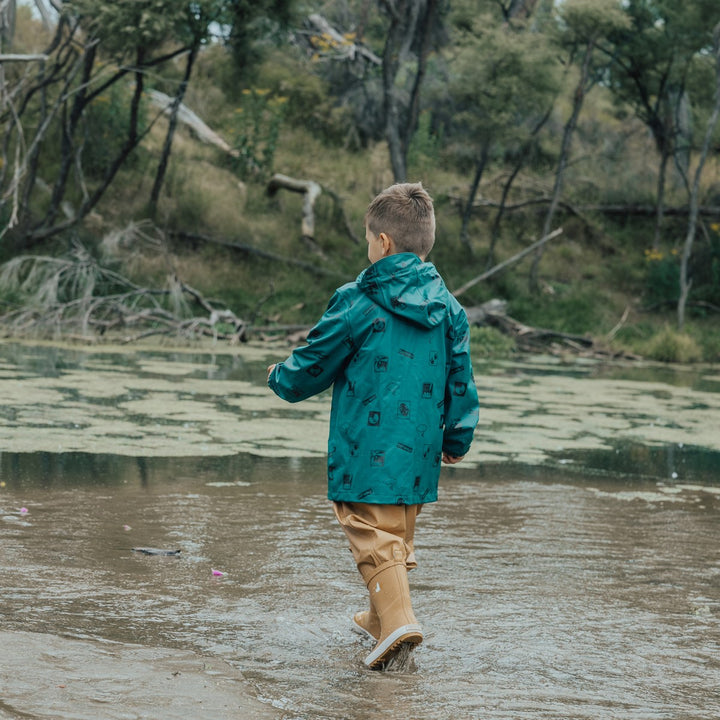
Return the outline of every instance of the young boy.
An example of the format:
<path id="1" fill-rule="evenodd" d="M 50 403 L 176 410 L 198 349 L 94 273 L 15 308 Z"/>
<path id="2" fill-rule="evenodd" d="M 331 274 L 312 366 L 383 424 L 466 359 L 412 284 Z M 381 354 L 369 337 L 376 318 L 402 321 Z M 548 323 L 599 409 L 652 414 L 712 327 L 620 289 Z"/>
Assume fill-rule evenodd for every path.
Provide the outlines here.
<path id="1" fill-rule="evenodd" d="M 328 496 L 349 541 L 356 563 L 370 594 L 370 609 L 353 616 L 354 628 L 377 641 L 364 663 L 371 668 L 383 667 L 403 646 L 421 643 L 424 636 L 411 607 L 407 570 L 416 567 L 413 545 L 415 521 L 422 504 L 436 501 L 441 462 L 458 463 L 468 451 L 478 419 L 478 401 L 469 352 L 469 328 L 465 312 L 446 287 L 433 265 L 424 261 L 434 244 L 435 222 L 432 200 L 421 184 L 396 184 L 381 192 L 368 207 L 364 221 L 370 266 L 353 281 L 337 289 L 324 315 L 308 335 L 306 345 L 295 349 L 286 361 L 268 367 L 268 385 L 283 399 L 296 402 L 323 391 L 334 383 L 328 447 Z"/>

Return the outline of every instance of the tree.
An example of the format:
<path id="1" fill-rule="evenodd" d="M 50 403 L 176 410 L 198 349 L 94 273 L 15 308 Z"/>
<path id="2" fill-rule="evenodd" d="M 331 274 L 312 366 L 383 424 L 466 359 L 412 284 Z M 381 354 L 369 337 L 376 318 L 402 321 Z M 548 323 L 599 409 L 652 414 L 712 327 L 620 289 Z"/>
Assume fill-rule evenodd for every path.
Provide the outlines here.
<path id="1" fill-rule="evenodd" d="M 486 167 L 492 158 L 510 154 L 527 145 L 547 117 L 547 108 L 551 106 L 559 89 L 557 67 L 549 45 L 544 42 L 543 36 L 529 31 L 522 26 L 509 25 L 489 14 L 479 15 L 469 12 L 463 12 L 455 17 L 455 28 L 458 33 L 449 64 L 447 130 L 449 150 L 460 164 L 472 168 L 473 175 L 462 217 L 461 241 L 469 247 L 469 224 L 475 199 Z"/>
<path id="2" fill-rule="evenodd" d="M 603 74 L 607 63 L 597 63 L 597 47 L 614 30 L 627 25 L 627 19 L 620 10 L 616 0 L 567 0 L 561 7 L 559 14 L 560 21 L 559 38 L 560 47 L 567 51 L 569 63 L 578 63 L 579 70 L 572 97 L 572 110 L 564 126 L 550 203 L 540 237 L 548 236 L 560 200 L 573 137 L 586 94 Z M 544 251 L 544 245 L 536 253 L 529 272 L 529 288 L 533 293 L 539 290 L 539 264 Z"/>
<path id="3" fill-rule="evenodd" d="M 194 63 L 201 46 L 208 42 L 215 26 L 225 33 L 224 40 L 252 37 L 249 30 L 244 36 L 239 25 L 266 14 L 286 12 L 291 0 L 249 4 L 235 0 L 118 0 L 109 4 L 98 0 L 69 0 L 55 3 L 60 14 L 34 72 L 16 73 L 10 78 L 0 79 L 0 121 L 5 127 L 0 184 L 0 212 L 9 218 L 1 233 L 11 230 L 27 247 L 77 226 L 95 207 L 163 112 L 145 120 L 143 96 L 147 76 L 160 83 L 175 74 L 174 59 L 186 56 L 185 69 L 176 90 L 167 131 L 150 198 L 151 210 L 157 204 L 171 150 L 178 110 L 190 79 Z M 96 164 L 89 163 L 92 117 L 103 102 L 113 102 L 113 134 L 96 154 L 102 155 Z M 42 187 L 51 186 L 49 203 L 44 201 Z"/>
<path id="4" fill-rule="evenodd" d="M 420 106 L 420 95 L 426 71 L 428 56 L 432 47 L 433 31 L 437 32 L 440 22 L 440 0 L 379 0 L 380 7 L 386 12 L 390 19 L 382 57 L 382 77 L 385 123 L 385 130 L 395 182 L 404 182 L 407 178 L 407 155 L 410 141 L 417 128 Z M 410 72 L 411 86 L 407 100 L 401 99 L 402 90 L 398 82 L 399 71 L 405 67 L 414 49 L 414 71 Z"/>
<path id="5" fill-rule="evenodd" d="M 698 217 L 698 205 L 700 181 L 708 154 L 716 126 L 720 117 L 720 21 L 714 28 L 713 39 L 714 43 L 713 52 L 713 58 L 715 62 L 715 103 L 706 125 L 706 129 L 698 163 L 692 185 L 689 190 L 690 209 L 688 223 L 688 228 L 681 257 L 680 280 L 680 293 L 677 307 L 678 327 L 681 331 L 684 326 L 686 305 L 692 281 L 689 277 L 688 267 L 692 252 Z"/>
<path id="6" fill-rule="evenodd" d="M 687 158 L 691 132 L 687 118 L 687 109 L 691 101 L 687 89 L 688 76 L 699 53 L 708 52 L 712 44 L 711 29 L 720 17 L 720 8 L 715 0 L 694 0 L 679 4 L 673 0 L 630 0 L 622 6 L 630 24 L 613 30 L 609 34 L 610 45 L 608 51 L 612 61 L 609 66 L 608 81 L 619 105 L 629 105 L 652 133 L 659 156 L 656 196 L 656 216 L 652 247 L 659 248 L 663 222 L 668 164 L 675 158 L 687 170 L 687 160 L 683 161 L 681 155 Z"/>

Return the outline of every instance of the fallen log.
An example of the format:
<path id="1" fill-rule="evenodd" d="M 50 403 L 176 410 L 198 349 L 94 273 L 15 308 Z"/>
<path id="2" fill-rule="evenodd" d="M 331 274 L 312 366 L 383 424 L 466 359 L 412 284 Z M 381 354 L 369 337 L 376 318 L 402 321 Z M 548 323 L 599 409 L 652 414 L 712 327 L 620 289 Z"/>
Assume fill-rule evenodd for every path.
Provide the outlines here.
<path id="1" fill-rule="evenodd" d="M 557 207 L 572 215 L 583 218 L 583 213 L 597 213 L 612 216 L 630 216 L 655 217 L 658 209 L 652 204 L 598 204 L 572 205 L 567 202 L 560 202 Z M 473 202 L 472 209 L 490 208 L 494 209 L 502 207 L 506 212 L 521 210 L 532 207 L 536 207 L 538 212 L 545 212 L 544 207 L 552 201 L 550 197 L 540 197 L 502 205 L 498 202 L 484 198 L 478 198 Z M 663 209 L 663 216 L 688 216 L 689 206 L 668 206 Z M 720 205 L 707 205 L 698 207 L 698 211 L 701 216 L 715 217 L 720 216 Z M 449 194 L 448 198 L 456 207 L 464 207 L 468 200 L 461 195 Z"/>
<path id="2" fill-rule="evenodd" d="M 293 178 L 277 172 L 270 179 L 267 186 L 267 194 L 272 197 L 281 189 L 302 194 L 303 198 L 301 225 L 301 238 L 314 244 L 315 230 L 314 205 L 318 197 L 324 192 L 331 197 L 335 205 L 336 214 L 342 219 L 345 229 L 351 240 L 357 244 L 359 242 L 347 218 L 342 200 L 338 194 L 314 181 Z"/>
<path id="3" fill-rule="evenodd" d="M 239 158 L 239 152 L 233 148 L 219 135 L 208 126 L 200 117 L 184 104 L 181 103 L 178 112 L 178 120 L 193 130 L 197 137 L 203 142 L 214 145 L 227 154 L 234 158 Z M 166 114 L 170 115 L 175 99 L 166 94 L 154 89 L 146 91 L 152 103 Z"/>
<path id="4" fill-rule="evenodd" d="M 469 323 L 473 327 L 491 326 L 497 329 L 504 334 L 514 339 L 517 349 L 523 352 L 542 352 L 560 356 L 570 353 L 583 357 L 602 359 L 617 359 L 640 360 L 640 357 L 622 350 L 613 350 L 607 345 L 612 338 L 610 333 L 602 343 L 591 336 L 567 333 L 545 328 L 538 328 L 527 325 L 507 315 L 506 311 L 507 305 L 505 300 L 493 299 L 479 306 L 465 307 Z M 621 323 L 626 319 L 625 314 Z"/>
<path id="5" fill-rule="evenodd" d="M 301 237 L 306 238 L 314 239 L 315 230 L 314 211 L 314 204 L 316 200 L 322 192 L 322 188 L 319 183 L 311 180 L 298 180 L 276 172 L 269 181 L 267 188 L 267 192 L 270 197 L 274 196 L 279 189 L 286 189 L 290 191 L 303 194 L 303 200 L 301 226 Z"/>

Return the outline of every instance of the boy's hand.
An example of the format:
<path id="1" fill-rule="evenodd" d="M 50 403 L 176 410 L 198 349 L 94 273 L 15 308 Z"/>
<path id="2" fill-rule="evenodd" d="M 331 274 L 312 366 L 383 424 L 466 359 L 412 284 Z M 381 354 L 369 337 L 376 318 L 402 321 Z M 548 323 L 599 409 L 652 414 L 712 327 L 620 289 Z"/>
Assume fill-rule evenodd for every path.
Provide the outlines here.
<path id="1" fill-rule="evenodd" d="M 276 366 L 276 364 L 272 364 L 267 367 L 267 380 L 269 381 L 270 376 Z"/>
<path id="2" fill-rule="evenodd" d="M 459 462 L 463 460 L 464 456 L 453 456 L 443 451 L 442 456 L 442 462 L 446 464 L 454 464 Z"/>

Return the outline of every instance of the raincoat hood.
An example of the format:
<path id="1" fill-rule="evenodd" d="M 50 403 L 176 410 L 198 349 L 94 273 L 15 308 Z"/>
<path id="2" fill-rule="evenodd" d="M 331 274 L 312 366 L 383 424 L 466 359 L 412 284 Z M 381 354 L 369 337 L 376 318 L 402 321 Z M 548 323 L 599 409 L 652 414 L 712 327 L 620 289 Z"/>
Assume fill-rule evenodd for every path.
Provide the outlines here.
<path id="1" fill-rule="evenodd" d="M 422 327 L 433 328 L 442 322 L 447 312 L 446 298 L 447 291 L 439 274 L 432 263 L 424 262 L 414 253 L 397 253 L 378 260 L 359 275 L 356 281 L 360 290 L 374 302 L 393 314 Z"/>

